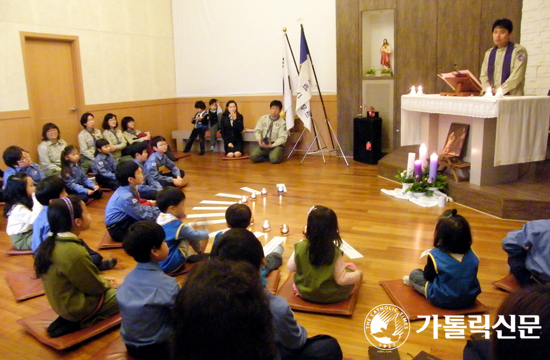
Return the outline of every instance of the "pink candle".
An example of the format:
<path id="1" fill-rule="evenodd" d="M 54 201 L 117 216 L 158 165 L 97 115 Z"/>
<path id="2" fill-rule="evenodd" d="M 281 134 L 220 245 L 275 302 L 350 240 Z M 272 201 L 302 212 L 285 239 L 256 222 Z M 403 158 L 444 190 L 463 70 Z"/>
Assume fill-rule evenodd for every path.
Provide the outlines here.
<path id="1" fill-rule="evenodd" d="M 436 179 L 438 163 L 438 155 L 434 153 L 430 156 L 429 179 L 430 179 L 433 181 Z"/>
<path id="2" fill-rule="evenodd" d="M 420 160 L 416 160 L 414 163 L 414 177 L 417 182 L 421 180 L 422 176 L 422 164 Z"/>
<path id="3" fill-rule="evenodd" d="M 421 162 L 422 170 L 426 170 L 425 169 L 427 166 L 427 148 L 425 144 L 421 144 L 419 150 L 419 159 Z"/>

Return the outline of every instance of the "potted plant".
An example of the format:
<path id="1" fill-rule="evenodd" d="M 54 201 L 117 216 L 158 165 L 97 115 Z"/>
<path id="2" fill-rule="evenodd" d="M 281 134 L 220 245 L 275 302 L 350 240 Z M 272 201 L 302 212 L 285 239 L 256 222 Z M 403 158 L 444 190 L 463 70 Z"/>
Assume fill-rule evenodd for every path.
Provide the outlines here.
<path id="1" fill-rule="evenodd" d="M 375 76 L 376 74 L 376 70 L 373 68 L 368 68 L 370 69 L 366 70 L 365 75 L 368 76 Z"/>
<path id="2" fill-rule="evenodd" d="M 430 196 L 434 193 L 433 192 L 428 190 L 429 186 L 428 182 L 427 181 L 423 176 L 421 180 L 419 181 L 414 182 L 404 191 L 407 192 L 411 192 L 414 197 Z"/>
<path id="3" fill-rule="evenodd" d="M 401 183 L 402 183 L 402 188 L 405 192 L 414 182 L 414 179 L 412 175 L 407 174 L 407 170 L 404 170 L 400 172 L 394 177 Z"/>

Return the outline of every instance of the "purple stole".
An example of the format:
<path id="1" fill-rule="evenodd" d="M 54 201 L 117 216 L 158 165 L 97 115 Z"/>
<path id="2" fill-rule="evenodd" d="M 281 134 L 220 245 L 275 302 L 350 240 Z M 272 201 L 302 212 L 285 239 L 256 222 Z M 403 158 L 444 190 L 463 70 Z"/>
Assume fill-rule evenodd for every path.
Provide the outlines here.
<path id="1" fill-rule="evenodd" d="M 511 62 L 513 50 L 515 46 L 513 42 L 508 42 L 503 64 L 502 70 L 501 83 L 502 84 L 508 79 L 511 73 Z M 491 51 L 489 58 L 488 65 L 488 69 L 487 71 L 490 85 L 493 86 L 494 84 L 494 76 L 495 64 L 496 52 L 498 48 L 496 45 Z"/>

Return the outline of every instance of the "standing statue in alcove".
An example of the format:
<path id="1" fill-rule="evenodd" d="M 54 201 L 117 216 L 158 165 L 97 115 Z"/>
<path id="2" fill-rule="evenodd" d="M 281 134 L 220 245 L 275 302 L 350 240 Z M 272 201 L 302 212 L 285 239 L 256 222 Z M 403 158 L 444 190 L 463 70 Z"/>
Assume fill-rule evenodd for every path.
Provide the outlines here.
<path id="1" fill-rule="evenodd" d="M 381 54 L 381 58 L 380 62 L 382 66 L 386 69 L 391 70 L 390 57 L 391 52 L 392 50 L 388 43 L 387 39 L 385 39 L 384 38 L 382 47 L 380 49 Z"/>

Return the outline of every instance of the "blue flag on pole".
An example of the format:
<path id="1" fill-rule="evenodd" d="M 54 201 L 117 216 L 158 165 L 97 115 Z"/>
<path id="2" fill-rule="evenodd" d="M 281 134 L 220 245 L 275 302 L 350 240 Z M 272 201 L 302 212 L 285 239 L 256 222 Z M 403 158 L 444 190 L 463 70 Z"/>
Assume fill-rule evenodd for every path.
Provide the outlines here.
<path id="1" fill-rule="evenodd" d="M 301 30 L 300 53 L 300 60 L 299 83 L 297 90 L 296 105 L 296 112 L 304 124 L 304 126 L 311 131 L 311 110 L 310 105 L 312 81 L 312 74 L 313 74 L 311 62 L 303 28 Z"/>

